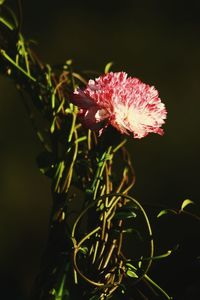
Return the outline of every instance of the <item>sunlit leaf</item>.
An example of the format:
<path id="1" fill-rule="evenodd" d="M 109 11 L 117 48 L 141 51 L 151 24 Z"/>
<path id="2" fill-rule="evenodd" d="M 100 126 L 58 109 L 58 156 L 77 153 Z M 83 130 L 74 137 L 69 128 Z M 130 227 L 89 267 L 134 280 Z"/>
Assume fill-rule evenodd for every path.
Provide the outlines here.
<path id="1" fill-rule="evenodd" d="M 127 276 L 134 278 L 138 278 L 138 276 L 133 270 L 129 269 L 126 271 Z"/>
<path id="2" fill-rule="evenodd" d="M 193 204 L 195 203 L 189 199 L 185 199 L 187 200 L 184 200 L 181 206 L 181 210 L 184 210 L 188 205 Z"/>
<path id="3" fill-rule="evenodd" d="M 172 214 L 173 215 L 178 213 L 174 210 L 170 209 L 166 209 L 161 211 L 160 211 L 158 215 L 157 214 L 157 218 L 159 218 L 164 215 L 168 214 Z"/>
<path id="4" fill-rule="evenodd" d="M 108 62 L 110 63 L 107 63 L 104 70 L 105 74 L 107 74 L 110 70 L 111 66 L 112 68 L 113 62 Z"/>
<path id="5" fill-rule="evenodd" d="M 126 268 L 127 268 L 126 272 L 127 276 L 134 278 L 138 278 L 138 276 L 135 271 L 137 270 L 136 267 L 135 267 L 131 264 L 130 263 L 126 263 Z"/>
<path id="6" fill-rule="evenodd" d="M 137 216 L 136 213 L 130 210 L 126 211 L 121 211 L 116 213 L 115 218 L 118 219 L 124 219 L 135 218 Z"/>
<path id="7" fill-rule="evenodd" d="M 80 251 L 84 254 L 87 254 L 88 252 L 88 248 L 86 247 L 80 247 L 79 250 Z"/>
<path id="8" fill-rule="evenodd" d="M 68 59 L 66 62 L 66 65 L 72 65 L 72 59 Z"/>
<path id="9" fill-rule="evenodd" d="M 127 262 L 126 265 L 127 268 L 137 270 L 136 267 L 135 267 L 130 263 Z"/>

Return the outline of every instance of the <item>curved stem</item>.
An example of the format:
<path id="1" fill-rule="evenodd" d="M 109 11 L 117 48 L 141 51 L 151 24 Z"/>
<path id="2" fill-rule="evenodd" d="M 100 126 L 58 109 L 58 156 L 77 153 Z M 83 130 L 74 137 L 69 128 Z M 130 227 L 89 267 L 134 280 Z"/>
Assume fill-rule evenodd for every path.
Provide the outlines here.
<path id="1" fill-rule="evenodd" d="M 162 288 L 149 277 L 145 274 L 144 277 L 147 281 L 157 288 L 165 297 L 166 299 L 170 300 L 174 299 L 168 295 Z"/>
<path id="2" fill-rule="evenodd" d="M 154 255 L 154 242 L 152 238 L 152 231 L 150 223 L 147 215 L 144 209 L 140 203 L 138 201 L 131 197 L 127 195 L 112 193 L 109 195 L 105 195 L 100 198 L 102 198 L 109 197 L 107 196 L 114 197 L 118 197 L 109 209 L 108 214 L 111 212 L 111 208 L 113 208 L 120 199 L 121 198 L 119 197 L 124 198 L 134 203 L 139 208 L 143 215 L 147 226 L 148 232 L 148 234 L 150 238 L 150 251 L 149 260 L 147 265 L 143 271 L 143 273 L 139 278 L 135 280 L 135 284 L 141 280 L 149 270 L 150 267 L 152 263 L 152 259 Z"/>

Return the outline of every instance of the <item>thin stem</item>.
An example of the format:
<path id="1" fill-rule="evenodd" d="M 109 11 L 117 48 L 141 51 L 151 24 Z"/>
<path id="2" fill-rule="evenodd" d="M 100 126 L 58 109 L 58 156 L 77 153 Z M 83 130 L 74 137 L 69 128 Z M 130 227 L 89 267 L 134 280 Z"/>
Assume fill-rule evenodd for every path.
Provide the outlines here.
<path id="1" fill-rule="evenodd" d="M 66 181 L 65 179 L 61 192 L 65 191 L 65 193 L 67 192 L 70 186 L 72 178 L 74 165 L 75 164 L 78 152 L 78 142 L 77 142 L 73 144 L 75 145 L 75 147 L 73 156 L 72 160 L 68 173 L 66 177 Z M 77 132 L 73 126 L 74 130 L 75 141 L 78 141 L 78 136 Z"/>
<path id="2" fill-rule="evenodd" d="M 147 275 L 146 273 L 144 276 L 144 278 L 154 286 L 164 295 L 166 299 L 170 300 L 173 299 L 173 298 L 168 295 L 161 287 L 148 276 Z"/>
<path id="3" fill-rule="evenodd" d="M 94 200 L 96 199 L 99 186 L 101 179 L 106 163 L 106 162 L 108 159 L 107 155 L 108 156 L 110 153 L 112 148 L 111 146 L 109 147 L 107 152 L 104 152 L 104 153 L 100 161 L 101 164 L 100 167 L 98 167 L 95 178 L 93 183 L 93 187 L 95 186 L 94 190 L 93 199 Z"/>
<path id="4" fill-rule="evenodd" d="M 13 30 L 14 28 L 14 26 L 9 22 L 5 19 L 1 17 L 0 18 L 0 22 L 6 26 L 9 30 Z"/>
<path id="5" fill-rule="evenodd" d="M 178 213 L 180 214 L 187 215 L 199 221 L 200 221 L 200 217 L 194 214 L 195 213 L 191 213 L 189 212 L 184 210 L 180 210 Z"/>
<path id="6" fill-rule="evenodd" d="M 19 35 L 19 42 L 17 42 L 21 44 L 20 45 L 22 48 L 22 52 L 24 56 L 25 62 L 26 67 L 28 75 L 31 76 L 30 71 L 29 63 L 28 58 L 28 54 L 25 47 L 24 42 L 23 36 L 20 34 Z"/>
<path id="7" fill-rule="evenodd" d="M 0 49 L 0 54 L 14 66 L 20 71 L 28 78 L 33 81 L 36 82 L 36 79 L 32 76 L 29 74 L 22 68 L 16 63 L 15 62 L 5 51 L 6 50 Z"/>
<path id="8" fill-rule="evenodd" d="M 98 232 L 101 228 L 99 225 L 98 227 L 93 230 L 84 237 L 77 245 L 78 248 L 80 248 L 80 247 L 85 241 L 85 240 L 89 239 L 92 235 Z"/>
<path id="9" fill-rule="evenodd" d="M 124 139 L 120 144 L 113 149 L 113 153 L 117 152 L 118 150 L 126 144 L 127 140 L 128 139 Z"/>
<path id="10" fill-rule="evenodd" d="M 96 282 L 85 276 L 80 270 L 77 264 L 77 262 L 76 257 L 80 247 L 84 242 L 84 241 L 88 239 L 94 234 L 100 230 L 100 226 L 96 228 L 84 237 L 77 245 L 75 239 L 72 239 L 73 243 L 74 243 L 74 247 L 73 260 L 74 267 L 78 274 L 87 282 L 95 286 L 99 287 L 103 287 L 105 285 L 102 283 Z"/>
<path id="11" fill-rule="evenodd" d="M 17 0 L 18 14 L 18 32 L 22 31 L 21 30 L 23 20 L 22 7 L 21 0 Z"/>
<path id="12" fill-rule="evenodd" d="M 73 106 L 72 108 L 73 114 L 73 116 L 71 128 L 68 139 L 69 144 L 71 142 L 75 126 L 76 122 L 77 114 L 77 107 Z"/>
<path id="13" fill-rule="evenodd" d="M 109 209 L 107 213 L 108 215 L 110 214 L 113 207 L 117 204 L 120 199 L 120 198 L 124 198 L 132 202 L 139 208 L 143 215 L 147 226 L 148 232 L 148 234 L 150 238 L 150 254 L 149 256 L 150 258 L 147 265 L 143 271 L 143 274 L 135 280 L 135 284 L 141 280 L 149 270 L 150 267 L 152 263 L 152 259 L 154 255 L 154 242 L 152 238 L 152 231 L 150 223 L 146 213 L 144 209 L 140 203 L 138 201 L 128 195 L 118 194 L 113 193 L 109 195 L 110 197 L 118 197 Z M 105 195 L 100 198 L 104 198 L 107 197 L 108 195 Z"/>

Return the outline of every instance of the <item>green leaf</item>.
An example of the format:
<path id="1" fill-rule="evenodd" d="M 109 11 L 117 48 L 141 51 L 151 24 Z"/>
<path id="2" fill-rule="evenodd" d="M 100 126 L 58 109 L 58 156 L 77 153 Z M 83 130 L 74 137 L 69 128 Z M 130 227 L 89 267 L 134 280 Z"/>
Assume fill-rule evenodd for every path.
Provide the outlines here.
<path id="1" fill-rule="evenodd" d="M 127 268 L 126 272 L 127 276 L 134 278 L 138 278 L 138 276 L 135 271 L 138 269 L 131 264 L 130 263 L 126 263 L 126 268 Z"/>
<path id="2" fill-rule="evenodd" d="M 133 270 L 129 269 L 126 271 L 127 276 L 134 278 L 138 278 L 138 276 Z"/>
<path id="3" fill-rule="evenodd" d="M 86 247 L 80 247 L 79 250 L 80 251 L 84 254 L 87 254 L 88 252 L 88 248 Z"/>
<path id="4" fill-rule="evenodd" d="M 127 211 L 123 211 L 117 212 L 114 218 L 119 219 L 123 219 L 136 218 L 137 216 L 137 214 L 133 211 L 129 210 Z"/>
<path id="5" fill-rule="evenodd" d="M 57 291 L 56 291 L 55 287 L 51 292 L 51 294 L 55 296 L 55 300 L 63 300 L 69 297 L 69 291 L 64 287 L 66 282 L 66 274 L 64 274 L 60 284 L 60 286 Z"/>
<path id="6" fill-rule="evenodd" d="M 184 210 L 188 205 L 193 204 L 195 203 L 189 199 L 185 199 L 187 200 L 184 200 L 181 206 L 181 210 Z"/>
<path id="7" fill-rule="evenodd" d="M 72 61 L 73 63 L 72 59 L 68 59 L 65 63 L 67 63 L 65 64 L 69 66 L 72 65 Z"/>
<path id="8" fill-rule="evenodd" d="M 137 268 L 130 263 L 126 263 L 126 267 L 130 269 L 137 270 Z"/>
<path id="9" fill-rule="evenodd" d="M 139 239 L 139 240 L 143 241 L 142 235 L 141 235 L 139 231 L 133 228 L 129 228 L 125 229 L 121 232 L 131 234 L 136 234 L 136 235 Z"/>
<path id="10" fill-rule="evenodd" d="M 110 70 L 110 69 L 113 64 L 113 62 L 108 62 L 110 63 L 107 63 L 104 70 L 105 74 L 107 74 Z"/>
<path id="11" fill-rule="evenodd" d="M 159 218 L 164 215 L 169 214 L 173 214 L 174 215 L 178 213 L 174 210 L 170 209 L 166 209 L 161 211 L 160 211 L 158 215 L 157 214 L 157 218 Z"/>

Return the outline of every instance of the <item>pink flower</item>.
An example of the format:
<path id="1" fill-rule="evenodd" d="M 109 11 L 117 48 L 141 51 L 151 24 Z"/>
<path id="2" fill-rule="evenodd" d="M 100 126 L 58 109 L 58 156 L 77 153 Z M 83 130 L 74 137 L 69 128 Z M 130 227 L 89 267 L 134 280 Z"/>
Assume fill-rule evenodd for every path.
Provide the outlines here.
<path id="1" fill-rule="evenodd" d="M 95 129 L 100 131 L 110 124 L 122 133 L 129 134 L 133 134 L 135 138 L 141 138 L 152 132 L 162 135 L 164 130 L 160 128 L 164 123 L 167 113 L 165 106 L 161 101 L 158 95 L 158 91 L 154 87 L 141 82 L 138 78 L 130 77 L 129 78 L 125 72 L 111 72 L 89 81 L 85 89 L 77 89 L 72 95 L 71 101 L 79 107 L 79 115 L 83 124 L 88 128 Z"/>

